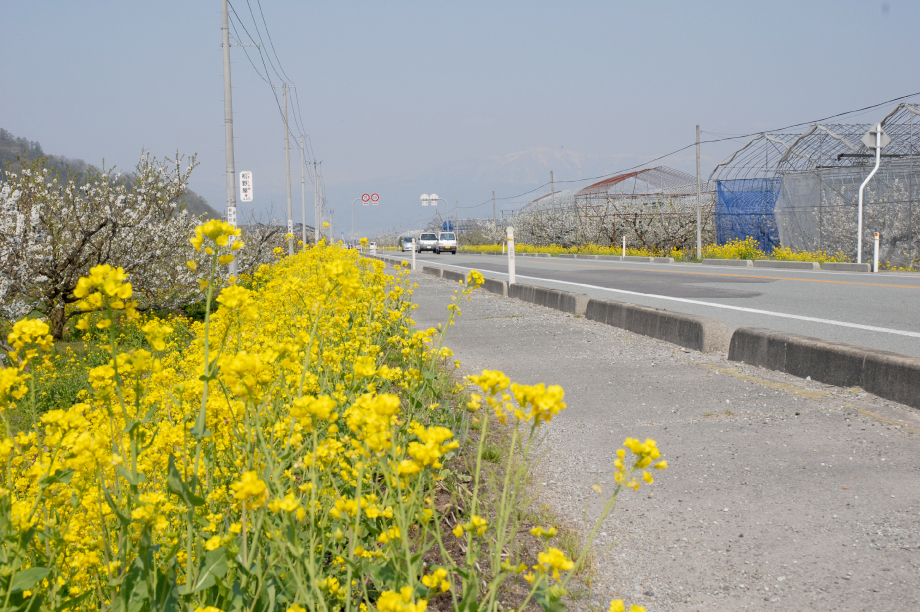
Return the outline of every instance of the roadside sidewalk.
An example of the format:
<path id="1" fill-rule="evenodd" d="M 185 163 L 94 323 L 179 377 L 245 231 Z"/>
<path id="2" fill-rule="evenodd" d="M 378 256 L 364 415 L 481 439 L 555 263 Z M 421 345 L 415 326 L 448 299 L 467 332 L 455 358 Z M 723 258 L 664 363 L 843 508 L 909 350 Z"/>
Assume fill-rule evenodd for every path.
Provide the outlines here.
<path id="1" fill-rule="evenodd" d="M 600 510 L 592 484 L 611 489 L 613 455 L 627 436 L 656 439 L 669 464 L 653 485 L 622 493 L 617 511 L 605 524 L 597 547 L 596 577 L 592 596 L 572 603 L 578 609 L 605 609 L 617 597 L 646 606 L 648 610 L 897 610 L 920 609 L 920 434 L 919 412 L 881 399 L 728 361 L 724 355 L 706 355 L 542 307 L 477 291 L 448 334 L 447 344 L 461 361 L 464 374 L 499 368 L 516 382 L 561 384 L 569 407 L 546 428 L 543 461 L 535 468 L 541 498 L 574 527 L 581 528 L 584 509 L 590 507 L 588 522 Z M 416 272 L 415 319 L 420 329 L 443 322 L 455 284 Z M 910 423 L 909 429 L 886 424 L 897 419 Z"/>

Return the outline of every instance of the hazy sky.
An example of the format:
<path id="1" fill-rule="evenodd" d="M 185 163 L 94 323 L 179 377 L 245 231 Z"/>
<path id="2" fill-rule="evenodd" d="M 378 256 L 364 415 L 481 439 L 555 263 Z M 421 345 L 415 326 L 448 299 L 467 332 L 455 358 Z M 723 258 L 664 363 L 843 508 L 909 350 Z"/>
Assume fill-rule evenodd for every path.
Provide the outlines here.
<path id="1" fill-rule="evenodd" d="M 317 159 L 323 160 L 329 205 L 336 209 L 336 227 L 350 232 L 350 201 L 365 191 L 380 191 L 381 206 L 357 211 L 355 227 L 365 233 L 418 220 L 420 194 L 434 191 L 462 207 L 516 194 L 546 182 L 550 168 L 563 180 L 616 171 L 693 142 L 696 122 L 708 133 L 741 134 L 811 120 L 918 91 L 920 2 L 835 1 L 709 2 L 312 2 L 261 0 L 261 8 L 282 67 L 297 87 L 303 120 Z M 192 186 L 219 211 L 225 206 L 220 1 L 82 2 L 40 1 L 5 3 L 0 48 L 0 127 L 42 143 L 46 152 L 131 168 L 144 147 L 161 156 L 177 151 L 199 155 Z M 253 170 L 257 211 L 273 206 L 278 218 L 285 207 L 283 128 L 270 86 L 259 77 L 240 48 L 232 48 L 237 170 Z M 743 140 L 703 146 L 704 177 Z M 256 34 L 250 7 L 265 38 L 258 0 L 234 0 L 232 4 L 252 36 Z M 300 153 L 291 151 L 295 219 L 300 219 Z M 691 149 L 658 163 L 695 173 L 694 153 Z M 880 119 L 894 104 L 849 119 L 860 123 Z M 491 216 L 491 204 L 462 214 Z M 249 56 L 262 68 L 257 49 L 248 48 Z"/>

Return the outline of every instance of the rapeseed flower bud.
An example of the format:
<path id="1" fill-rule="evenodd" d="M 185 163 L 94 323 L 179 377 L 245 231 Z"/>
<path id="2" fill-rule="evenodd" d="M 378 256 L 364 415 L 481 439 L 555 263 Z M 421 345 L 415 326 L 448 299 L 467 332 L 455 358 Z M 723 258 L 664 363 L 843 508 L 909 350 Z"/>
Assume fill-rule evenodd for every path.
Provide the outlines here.
<path id="1" fill-rule="evenodd" d="M 483 370 L 482 375 L 471 375 L 467 379 L 481 388 L 487 393 L 492 394 L 505 389 L 510 385 L 510 379 L 501 372 L 497 371 Z"/>
<path id="2" fill-rule="evenodd" d="M 627 612 L 624 602 L 621 600 L 612 600 L 610 605 L 609 612 Z M 645 607 L 636 605 L 631 605 L 628 612 L 645 612 Z"/>
<path id="3" fill-rule="evenodd" d="M 427 608 L 427 601 L 419 598 L 416 602 L 412 602 L 413 591 L 412 587 L 407 586 L 400 589 L 399 593 L 392 591 L 386 591 L 381 594 L 377 601 L 377 608 L 378 612 L 424 612 Z"/>
<path id="4" fill-rule="evenodd" d="M 539 526 L 528 530 L 531 534 L 537 537 L 542 537 L 546 539 L 552 538 L 557 534 L 557 530 L 555 527 L 545 528 Z"/>
<path id="5" fill-rule="evenodd" d="M 154 349 L 158 351 L 163 351 L 166 347 L 165 339 L 173 332 L 173 328 L 156 320 L 151 320 L 142 327 L 142 331 L 145 333 L 145 337 Z"/>
<path id="6" fill-rule="evenodd" d="M 17 368 L 9 367 L 0 369 L 0 402 L 2 402 L 0 409 L 4 409 L 5 405 L 13 400 L 21 399 L 28 391 L 28 387 L 24 384 L 29 376 L 21 374 Z"/>
<path id="7" fill-rule="evenodd" d="M 533 568 L 543 571 L 551 572 L 555 579 L 559 580 L 559 571 L 568 571 L 574 568 L 574 563 L 566 557 L 564 553 L 559 549 L 551 547 L 545 552 L 538 553 L 538 564 Z"/>
<path id="8" fill-rule="evenodd" d="M 447 570 L 443 568 L 436 568 L 431 574 L 423 576 L 421 580 L 424 585 L 430 588 L 438 587 L 442 593 L 450 590 L 450 584 L 447 580 L 448 574 Z"/>
<path id="9" fill-rule="evenodd" d="M 260 479 L 255 471 L 248 471 L 244 473 L 239 481 L 230 485 L 230 489 L 234 492 L 234 498 L 243 502 L 246 509 L 254 509 L 265 505 L 268 495 L 268 489 L 266 483 Z"/>
<path id="10" fill-rule="evenodd" d="M 200 251 L 205 237 L 209 238 L 212 242 L 218 246 L 226 246 L 231 236 L 237 237 L 241 235 L 241 230 L 222 220 L 212 219 L 199 226 L 195 230 L 195 235 L 189 240 L 195 249 Z"/>

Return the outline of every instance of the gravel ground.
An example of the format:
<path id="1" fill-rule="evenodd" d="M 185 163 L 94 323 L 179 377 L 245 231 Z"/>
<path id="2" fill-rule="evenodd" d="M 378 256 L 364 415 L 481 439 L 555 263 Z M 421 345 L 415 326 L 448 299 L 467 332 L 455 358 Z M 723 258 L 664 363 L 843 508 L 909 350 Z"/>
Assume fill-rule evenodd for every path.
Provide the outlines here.
<path id="1" fill-rule="evenodd" d="M 546 428 L 543 459 L 534 468 L 540 496 L 567 524 L 579 526 L 599 511 L 599 499 L 591 484 L 610 490 L 613 455 L 627 436 L 656 439 L 670 467 L 638 493 L 626 490 L 601 530 L 592 594 L 571 603 L 574 609 L 606 610 L 612 597 L 643 605 L 649 610 L 920 610 L 920 412 L 855 390 L 846 390 L 728 361 L 724 354 L 707 355 L 538 306 L 478 291 L 449 332 L 447 344 L 462 362 L 462 374 L 500 368 L 516 382 L 561 384 L 569 407 Z M 454 284 L 416 272 L 415 319 L 421 329 L 443 322 Z"/>

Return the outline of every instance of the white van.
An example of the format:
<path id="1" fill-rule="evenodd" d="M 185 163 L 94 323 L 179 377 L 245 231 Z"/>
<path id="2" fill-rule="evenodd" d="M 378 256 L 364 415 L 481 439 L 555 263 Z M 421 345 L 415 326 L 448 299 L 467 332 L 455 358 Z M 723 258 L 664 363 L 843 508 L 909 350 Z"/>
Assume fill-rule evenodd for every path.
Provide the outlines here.
<path id="1" fill-rule="evenodd" d="M 453 232 L 440 232 L 438 235 L 438 246 L 435 253 L 450 252 L 455 255 L 457 251 L 457 245 L 456 234 Z"/>
<path id="2" fill-rule="evenodd" d="M 418 243 L 418 252 L 429 251 L 436 253 L 438 252 L 438 245 L 439 243 L 437 234 L 429 232 L 425 232 L 420 235 Z"/>

